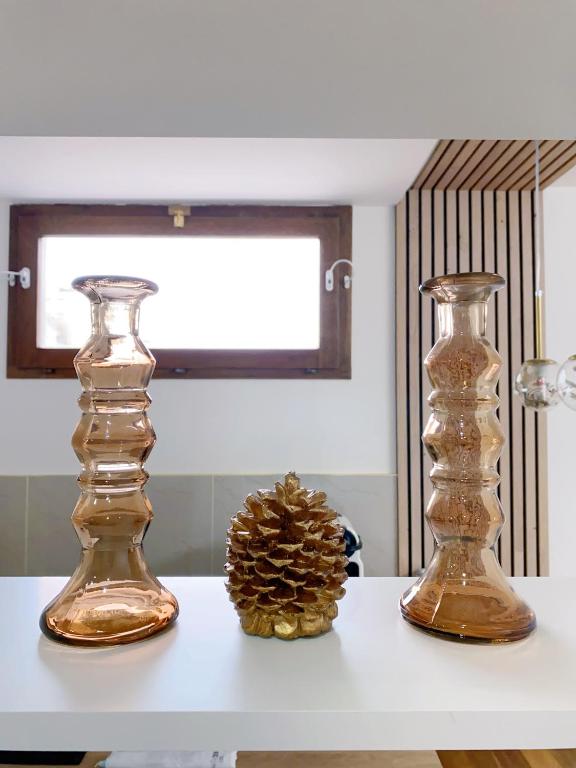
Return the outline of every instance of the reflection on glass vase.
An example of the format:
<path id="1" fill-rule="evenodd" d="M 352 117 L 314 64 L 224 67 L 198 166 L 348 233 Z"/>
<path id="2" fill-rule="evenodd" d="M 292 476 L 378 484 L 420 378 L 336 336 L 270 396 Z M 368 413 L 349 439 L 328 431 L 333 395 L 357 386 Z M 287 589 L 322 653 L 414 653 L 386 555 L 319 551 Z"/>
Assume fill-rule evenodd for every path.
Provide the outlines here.
<path id="1" fill-rule="evenodd" d="M 143 489 L 148 477 L 142 466 L 155 443 L 155 435 L 147 413 L 150 401 L 146 391 L 156 362 L 137 335 L 141 300 L 157 291 L 156 284 L 138 278 L 94 276 L 75 279 L 73 287 L 91 299 L 92 336 L 75 357 L 74 363 L 83 391 L 79 401 L 82 415 L 71 442 L 83 468 L 78 481 L 82 493 L 71 518 L 82 545 L 81 561 L 64 590 L 44 609 L 40 627 L 49 638 L 73 644 L 94 646 L 122 644 L 143 639 L 167 627 L 177 618 L 178 602 L 150 572 L 143 555 L 142 541 L 153 515 L 150 503 Z"/>
<path id="2" fill-rule="evenodd" d="M 463 273 L 432 278 L 421 287 L 422 292 L 434 297 L 438 304 L 440 337 L 426 359 L 425 364 L 433 389 L 429 399 L 433 411 L 423 434 L 423 442 L 433 461 L 431 478 L 434 490 L 426 515 L 435 539 L 434 554 L 423 575 L 401 598 L 400 605 L 403 617 L 418 627 L 448 638 L 480 642 L 504 642 L 525 638 L 535 627 L 535 614 L 512 590 L 498 562 L 494 548 L 504 520 L 496 490 L 499 480 L 496 465 L 505 440 L 496 415 L 498 399 L 495 391 L 501 365 L 500 357 L 486 338 L 487 303 L 492 293 L 505 285 L 501 276 L 485 273 Z"/>

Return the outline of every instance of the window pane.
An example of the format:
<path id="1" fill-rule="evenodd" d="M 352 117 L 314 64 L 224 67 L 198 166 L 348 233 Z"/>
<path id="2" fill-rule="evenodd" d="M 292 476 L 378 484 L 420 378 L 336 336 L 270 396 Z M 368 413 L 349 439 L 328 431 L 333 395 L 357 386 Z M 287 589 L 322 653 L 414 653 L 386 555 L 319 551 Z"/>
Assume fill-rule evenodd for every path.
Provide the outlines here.
<path id="1" fill-rule="evenodd" d="M 87 299 L 69 287 L 75 277 L 88 274 L 125 274 L 151 279 L 159 285 L 159 294 L 146 300 L 142 314 L 140 331 L 145 344 L 156 349 L 319 349 L 320 338 L 320 240 L 312 237 L 215 237 L 47 236 L 40 239 L 38 256 L 39 274 L 37 324 L 37 345 L 41 348 L 79 348 L 88 338 L 90 325 Z"/>

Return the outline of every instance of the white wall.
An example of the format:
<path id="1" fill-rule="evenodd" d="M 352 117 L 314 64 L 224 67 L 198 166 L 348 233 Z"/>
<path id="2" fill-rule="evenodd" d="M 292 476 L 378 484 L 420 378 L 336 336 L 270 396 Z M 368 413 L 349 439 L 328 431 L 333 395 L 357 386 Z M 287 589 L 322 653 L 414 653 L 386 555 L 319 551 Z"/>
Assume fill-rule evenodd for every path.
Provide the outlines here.
<path id="1" fill-rule="evenodd" d="M 576 335 L 574 331 L 576 316 L 574 290 L 576 283 L 576 187 L 551 187 L 544 192 L 544 211 L 546 312 L 546 354 L 562 364 L 570 354 L 576 354 Z M 548 438 L 550 557 L 550 575 L 568 576 L 573 574 L 574 550 L 576 543 L 576 463 L 575 458 L 576 428 L 576 413 L 561 404 L 548 413 Z"/>
<path id="2" fill-rule="evenodd" d="M 353 207 L 353 258 L 356 266 L 353 287 L 352 359 L 353 379 L 340 381 L 283 381 L 223 380 L 153 381 L 150 390 L 153 401 L 151 416 L 159 440 L 146 467 L 155 474 L 195 473 L 222 474 L 275 473 L 293 468 L 301 473 L 395 473 L 394 236 L 393 207 Z M 0 475 L 21 474 L 65 474 L 77 472 L 78 465 L 70 447 L 70 438 L 79 414 L 76 404 L 79 388 L 77 382 L 68 380 L 7 380 L 5 375 L 7 286 L 0 285 L 0 406 L 1 410 Z M 0 270 L 8 267 L 8 202 L 0 202 Z"/>

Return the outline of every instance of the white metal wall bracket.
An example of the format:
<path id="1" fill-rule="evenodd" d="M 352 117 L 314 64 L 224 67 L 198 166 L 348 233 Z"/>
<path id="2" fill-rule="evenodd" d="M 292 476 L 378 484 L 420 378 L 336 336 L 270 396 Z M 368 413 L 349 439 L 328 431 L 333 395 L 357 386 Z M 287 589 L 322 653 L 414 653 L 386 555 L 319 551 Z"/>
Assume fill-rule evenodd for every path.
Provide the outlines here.
<path id="1" fill-rule="evenodd" d="M 0 271 L 0 277 L 4 277 L 7 278 L 9 286 L 13 288 L 16 284 L 16 278 L 18 278 L 20 286 L 24 289 L 29 289 L 31 284 L 31 273 L 29 267 L 24 267 L 19 271 Z"/>
<path id="2" fill-rule="evenodd" d="M 325 289 L 328 293 L 334 291 L 334 270 L 336 266 L 342 263 L 348 264 L 353 271 L 353 263 L 348 259 L 337 259 L 325 273 Z M 343 279 L 343 285 L 346 290 L 351 289 L 352 275 L 346 274 Z"/>

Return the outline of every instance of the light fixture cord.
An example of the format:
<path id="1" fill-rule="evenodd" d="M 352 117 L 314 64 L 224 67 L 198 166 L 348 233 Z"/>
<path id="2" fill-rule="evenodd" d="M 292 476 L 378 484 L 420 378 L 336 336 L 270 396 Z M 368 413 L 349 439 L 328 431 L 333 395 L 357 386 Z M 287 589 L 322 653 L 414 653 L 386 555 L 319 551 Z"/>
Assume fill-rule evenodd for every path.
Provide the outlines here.
<path id="1" fill-rule="evenodd" d="M 535 209 L 534 213 L 535 233 L 535 331 L 535 353 L 536 359 L 542 359 L 543 355 L 543 292 L 541 286 L 541 232 L 540 209 L 541 205 L 540 186 L 540 153 L 539 140 L 534 140 L 535 154 Z"/>

